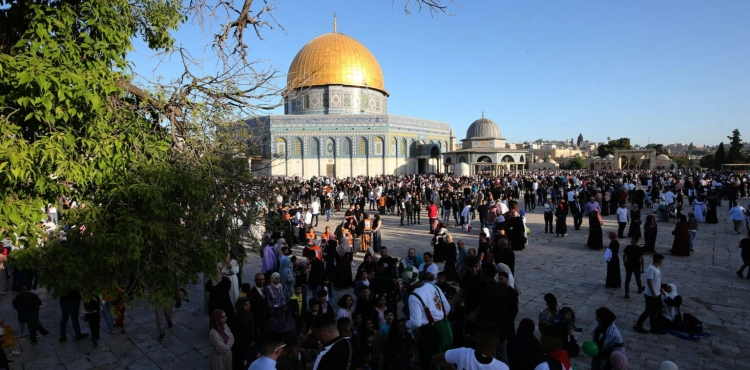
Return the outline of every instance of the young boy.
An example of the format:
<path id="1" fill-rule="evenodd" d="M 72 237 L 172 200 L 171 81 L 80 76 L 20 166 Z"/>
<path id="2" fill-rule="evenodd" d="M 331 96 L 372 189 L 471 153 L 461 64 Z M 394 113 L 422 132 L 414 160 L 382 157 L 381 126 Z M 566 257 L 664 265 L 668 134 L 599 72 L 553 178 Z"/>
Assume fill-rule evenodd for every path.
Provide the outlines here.
<path id="1" fill-rule="evenodd" d="M 302 286 L 301 282 L 295 282 L 294 293 L 289 299 L 287 306 L 288 309 L 291 310 L 292 315 L 295 325 L 295 334 L 300 335 L 304 335 L 303 328 L 303 317 L 306 311 L 306 309 L 302 291 Z"/>
<path id="2" fill-rule="evenodd" d="M 386 310 L 384 314 L 385 319 L 385 323 L 384 324 L 380 326 L 379 333 L 380 338 L 381 342 L 379 343 L 386 343 L 387 338 L 389 329 L 395 319 L 395 316 L 392 310 Z"/>
<path id="3" fill-rule="evenodd" d="M 438 273 L 436 286 L 442 290 L 448 300 L 456 294 L 456 289 L 447 282 L 447 273 L 443 271 Z"/>
<path id="4" fill-rule="evenodd" d="M 356 342 L 358 340 L 359 336 L 359 329 L 362 323 L 362 314 L 359 312 L 354 312 L 352 315 L 352 321 L 351 328 L 352 340 Z"/>
<path id="5" fill-rule="evenodd" d="M 303 331 L 305 334 L 309 334 L 311 330 L 315 325 L 318 319 L 320 306 L 318 299 L 314 298 L 310 298 L 308 301 L 308 311 L 304 313 L 303 318 Z"/>
<path id="6" fill-rule="evenodd" d="M 352 322 L 349 318 L 345 317 L 342 317 L 337 320 L 336 325 L 337 323 L 337 328 L 341 337 L 352 337 Z"/>

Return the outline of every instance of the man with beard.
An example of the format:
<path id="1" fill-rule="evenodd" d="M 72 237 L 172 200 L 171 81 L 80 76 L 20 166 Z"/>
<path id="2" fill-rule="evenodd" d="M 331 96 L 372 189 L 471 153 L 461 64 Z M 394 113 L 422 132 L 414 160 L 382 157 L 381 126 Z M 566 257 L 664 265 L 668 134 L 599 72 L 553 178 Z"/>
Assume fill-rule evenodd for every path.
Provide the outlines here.
<path id="1" fill-rule="evenodd" d="M 249 297 L 252 312 L 258 329 L 258 333 L 264 333 L 267 328 L 270 317 L 268 305 L 266 299 L 264 287 L 265 277 L 262 273 L 255 274 L 255 286 L 250 290 Z"/>

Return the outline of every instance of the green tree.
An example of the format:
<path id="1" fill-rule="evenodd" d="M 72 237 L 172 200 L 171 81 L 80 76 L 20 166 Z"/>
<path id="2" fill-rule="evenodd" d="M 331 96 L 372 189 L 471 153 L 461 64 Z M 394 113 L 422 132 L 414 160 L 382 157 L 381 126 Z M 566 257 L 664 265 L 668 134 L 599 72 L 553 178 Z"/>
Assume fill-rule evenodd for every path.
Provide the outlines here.
<path id="1" fill-rule="evenodd" d="M 689 162 L 687 158 L 682 156 L 676 156 L 671 158 L 673 162 L 677 165 L 678 168 L 682 168 L 687 167 L 689 166 Z"/>
<path id="2" fill-rule="evenodd" d="M 738 129 L 734 129 L 731 136 L 726 137 L 730 140 L 730 146 L 728 151 L 726 155 L 726 163 L 732 164 L 741 163 L 743 162 L 742 147 L 742 143 L 740 133 Z"/>
<path id="3" fill-rule="evenodd" d="M 225 2 L 161 0 L 61 1 L 48 0 L 30 1 L 0 0 L 0 137 L 0 194 L 2 201 L 0 228 L 11 236 L 15 245 L 24 246 L 10 256 L 15 267 L 40 271 L 40 283 L 60 294 L 77 287 L 90 296 L 112 289 L 115 281 L 130 288 L 130 295 L 163 304 L 172 297 L 175 285 L 188 283 L 200 273 L 214 273 L 214 263 L 238 244 L 241 220 L 247 223 L 259 222 L 256 215 L 246 215 L 237 208 L 237 199 L 253 194 L 264 195 L 268 185 L 251 178 L 244 158 L 258 139 L 246 130 L 246 119 L 283 103 L 284 90 L 273 86 L 279 71 L 255 66 L 244 31 L 249 29 L 259 38 L 262 30 L 275 26 L 273 3 L 245 0 L 239 4 Z M 171 80 L 152 82 L 139 75 L 127 57 L 137 36 L 158 55 L 180 59 L 184 68 Z M 174 31 L 185 21 L 214 25 L 212 73 L 204 74 L 204 60 L 196 60 L 183 49 L 175 46 Z M 61 212 L 65 225 L 75 225 L 64 237 L 44 234 L 39 224 L 44 205 L 60 197 L 73 197 L 85 207 Z M 412 3 L 431 12 L 447 12 L 440 0 L 419 0 L 405 5 L 406 13 Z M 215 14 L 228 14 L 216 22 Z"/>
<path id="4" fill-rule="evenodd" d="M 220 70 L 217 76 L 201 77 L 188 73 L 172 84 L 136 87 L 126 54 L 132 50 L 132 38 L 141 37 L 156 52 L 176 51 L 171 33 L 196 9 L 185 9 L 179 1 L 138 0 L 21 2 L 0 0 L 0 135 L 0 161 L 3 208 L 0 224 L 21 248 L 10 257 L 16 267 L 39 270 L 41 283 L 59 294 L 78 287 L 90 296 L 112 288 L 116 280 L 131 289 L 131 295 L 163 304 L 173 296 L 175 284 L 185 284 L 202 272 L 212 272 L 214 262 L 222 258 L 239 240 L 241 214 L 234 205 L 242 190 L 254 186 L 246 167 L 234 159 L 250 146 L 245 133 L 232 127 L 245 127 L 239 116 L 247 116 L 251 108 L 265 108 L 257 102 L 258 90 L 247 90 L 242 82 L 230 83 L 239 75 Z M 73 197 L 85 207 L 61 212 L 66 225 L 75 225 L 64 238 L 44 234 L 38 224 L 44 204 L 55 201 L 59 196 Z M 222 57 L 229 72 L 240 70 L 227 53 Z"/>
<path id="5" fill-rule="evenodd" d="M 695 148 L 695 144 L 694 146 L 693 142 L 690 142 L 688 146 L 688 152 L 694 150 Z"/>
<path id="6" fill-rule="evenodd" d="M 614 154 L 618 150 L 626 150 L 633 149 L 629 138 L 621 138 L 614 140 L 609 140 L 607 144 L 600 145 L 597 149 L 598 155 L 602 158 L 610 154 Z"/>
<path id="7" fill-rule="evenodd" d="M 567 162 L 565 167 L 568 169 L 582 169 L 586 168 L 584 160 L 579 156 L 575 156 L 575 157 L 570 158 Z"/>
<path id="8" fill-rule="evenodd" d="M 662 144 L 649 144 L 644 148 L 648 149 L 652 149 L 656 151 L 657 155 L 663 154 L 668 156 L 669 152 L 669 151 L 667 147 L 666 147 Z"/>
<path id="9" fill-rule="evenodd" d="M 580 147 L 584 140 L 582 134 L 583 133 L 579 133 L 576 144 L 577 147 Z"/>
<path id="10" fill-rule="evenodd" d="M 700 158 L 698 163 L 700 167 L 704 168 L 708 168 L 712 169 L 716 167 L 715 156 L 712 154 L 708 154 Z"/>
<path id="11" fill-rule="evenodd" d="M 718 170 L 721 169 L 722 165 L 726 163 L 726 157 L 725 150 L 723 142 L 721 142 L 719 146 L 714 155 L 714 168 Z"/>

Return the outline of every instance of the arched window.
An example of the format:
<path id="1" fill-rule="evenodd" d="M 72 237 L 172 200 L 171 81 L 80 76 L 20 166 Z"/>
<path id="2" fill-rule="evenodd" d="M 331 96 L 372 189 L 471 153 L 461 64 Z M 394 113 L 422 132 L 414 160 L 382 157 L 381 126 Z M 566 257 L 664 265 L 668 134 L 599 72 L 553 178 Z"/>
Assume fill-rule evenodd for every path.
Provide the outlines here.
<path id="1" fill-rule="evenodd" d="M 367 141 L 364 137 L 359 139 L 358 146 L 358 150 L 357 152 L 359 156 L 367 156 L 368 154 Z"/>
<path id="2" fill-rule="evenodd" d="M 390 153 L 390 155 L 395 157 L 397 153 L 398 140 L 395 137 L 393 138 L 392 139 Z"/>
<path id="3" fill-rule="evenodd" d="M 402 141 L 400 149 L 400 153 L 402 157 L 406 157 L 407 153 L 407 140 L 404 138 Z"/>
<path id="4" fill-rule="evenodd" d="M 502 158 L 501 162 L 511 163 L 515 162 L 512 156 L 508 155 L 506 155 Z"/>
<path id="5" fill-rule="evenodd" d="M 276 145 L 275 149 L 277 155 L 283 158 L 286 158 L 286 141 L 282 138 L 280 137 L 276 139 Z"/>
<path id="6" fill-rule="evenodd" d="M 519 162 L 524 162 L 524 156 L 520 156 L 520 158 Z"/>
<path id="7" fill-rule="evenodd" d="M 448 145 L 447 141 L 443 141 L 443 144 L 441 149 L 443 149 L 443 151 L 452 151 L 452 148 L 449 148 Z"/>
<path id="8" fill-rule="evenodd" d="M 352 144 L 351 139 L 347 138 L 345 138 L 343 144 L 343 155 L 346 157 L 350 157 L 352 154 Z"/>
<path id="9" fill-rule="evenodd" d="M 417 145 L 417 141 L 414 139 L 412 139 L 410 144 L 409 149 L 408 155 L 414 155 L 416 152 Z"/>
<path id="10" fill-rule="evenodd" d="M 384 156 L 383 155 L 384 150 L 383 145 L 384 147 L 383 139 L 380 137 L 376 137 L 374 140 L 374 149 L 373 151 L 375 156 L 380 157 Z"/>
<path id="11" fill-rule="evenodd" d="M 327 157 L 335 157 L 336 150 L 334 138 L 328 138 L 326 144 L 325 153 Z"/>
<path id="12" fill-rule="evenodd" d="M 467 161 L 466 157 L 464 156 L 460 156 L 458 159 L 458 163 L 466 163 Z"/>
<path id="13" fill-rule="evenodd" d="M 296 138 L 293 143 L 292 157 L 301 158 L 303 153 L 303 144 L 302 139 L 298 138 Z"/>
<path id="14" fill-rule="evenodd" d="M 311 157 L 315 158 L 319 157 L 320 153 L 319 144 L 319 140 L 316 138 L 312 138 L 310 144 L 309 152 Z"/>

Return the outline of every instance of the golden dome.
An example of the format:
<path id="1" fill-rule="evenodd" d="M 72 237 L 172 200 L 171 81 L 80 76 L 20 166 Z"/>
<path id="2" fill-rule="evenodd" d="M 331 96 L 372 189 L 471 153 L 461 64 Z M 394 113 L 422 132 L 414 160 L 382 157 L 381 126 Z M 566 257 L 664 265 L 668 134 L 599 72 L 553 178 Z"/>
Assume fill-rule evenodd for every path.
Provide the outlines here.
<path id="1" fill-rule="evenodd" d="M 295 57 L 288 71 L 288 87 L 293 89 L 304 87 L 332 85 L 365 86 L 388 94 L 384 87 L 384 78 L 378 62 L 372 53 L 362 44 L 349 36 L 334 32 L 318 36 L 303 47 Z"/>

